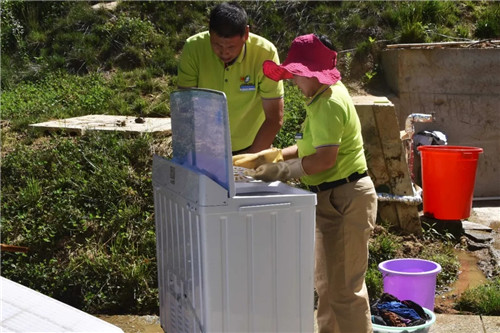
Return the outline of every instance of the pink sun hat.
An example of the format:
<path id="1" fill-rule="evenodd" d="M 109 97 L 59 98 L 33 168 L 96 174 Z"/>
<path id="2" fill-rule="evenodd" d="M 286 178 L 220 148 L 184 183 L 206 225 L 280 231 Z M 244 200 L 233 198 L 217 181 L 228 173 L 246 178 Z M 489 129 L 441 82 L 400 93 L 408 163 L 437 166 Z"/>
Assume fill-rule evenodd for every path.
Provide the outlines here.
<path id="1" fill-rule="evenodd" d="M 306 77 L 316 77 L 321 84 L 333 84 L 341 79 L 341 75 L 335 66 L 337 53 L 327 47 L 313 34 L 300 36 L 295 38 L 291 46 L 287 57 L 283 63 L 279 65 L 270 60 L 266 60 L 263 64 L 263 71 L 266 76 L 275 81 L 286 79 L 292 79 L 294 74 Z"/>

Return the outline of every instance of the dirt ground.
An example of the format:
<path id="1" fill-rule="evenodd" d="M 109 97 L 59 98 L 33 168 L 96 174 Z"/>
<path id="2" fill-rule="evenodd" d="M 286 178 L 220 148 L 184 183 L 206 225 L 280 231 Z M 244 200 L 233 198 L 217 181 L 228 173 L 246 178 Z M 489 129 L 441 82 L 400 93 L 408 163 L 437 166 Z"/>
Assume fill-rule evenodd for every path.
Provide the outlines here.
<path id="1" fill-rule="evenodd" d="M 122 329 L 124 333 L 164 333 L 160 325 L 159 318 L 160 317 L 152 315 L 146 316 L 122 315 L 115 315 L 111 316 L 107 315 L 97 315 L 97 317 Z"/>

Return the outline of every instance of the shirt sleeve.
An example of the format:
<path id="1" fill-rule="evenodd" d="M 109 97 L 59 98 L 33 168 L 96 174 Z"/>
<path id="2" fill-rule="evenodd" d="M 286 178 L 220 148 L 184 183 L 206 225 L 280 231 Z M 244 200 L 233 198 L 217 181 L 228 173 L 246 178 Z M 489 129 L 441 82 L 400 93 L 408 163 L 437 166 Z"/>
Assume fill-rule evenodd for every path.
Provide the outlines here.
<path id="1" fill-rule="evenodd" d="M 312 143 L 314 147 L 318 147 L 330 145 L 340 145 L 341 143 L 344 132 L 346 120 L 346 112 L 340 105 L 330 100 L 326 100 L 323 104 L 322 102 L 312 115 L 314 119 L 313 123 L 316 125 L 312 133 L 313 139 Z"/>
<path id="2" fill-rule="evenodd" d="M 198 87 L 199 69 L 199 63 L 197 60 L 198 54 L 194 50 L 194 45 L 188 40 L 185 44 L 182 51 L 178 67 L 178 80 L 177 85 L 180 87 Z"/>

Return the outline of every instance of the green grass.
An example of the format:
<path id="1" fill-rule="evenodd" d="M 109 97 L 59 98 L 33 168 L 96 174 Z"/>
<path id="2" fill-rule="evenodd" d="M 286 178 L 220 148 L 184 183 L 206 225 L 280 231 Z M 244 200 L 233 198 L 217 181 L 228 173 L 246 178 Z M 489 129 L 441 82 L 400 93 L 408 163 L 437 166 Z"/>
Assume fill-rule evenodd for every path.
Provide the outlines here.
<path id="1" fill-rule="evenodd" d="M 65 118 L 100 113 L 108 109 L 108 101 L 113 95 L 113 89 L 107 84 L 101 74 L 90 74 L 86 76 L 77 76 L 58 71 L 49 73 L 35 80 L 24 81 L 16 85 L 11 89 L 4 90 L 1 96 L 2 118 L 9 121 L 13 130 L 25 129 L 28 124 L 45 121 L 56 118 Z"/>
<path id="2" fill-rule="evenodd" d="M 496 316 L 500 315 L 500 279 L 498 278 L 488 283 L 465 291 L 459 299 L 456 305 L 457 310 L 467 311 L 479 314 L 492 316 Z"/>
<path id="3" fill-rule="evenodd" d="M 27 254 L 7 253 L 2 254 L 2 275 L 89 312 L 110 313 L 151 313 L 157 310 L 156 256 L 151 175 L 151 150 L 156 144 L 153 138 L 148 136 L 125 138 L 118 134 L 108 133 L 95 133 L 76 138 L 60 136 L 38 143 L 36 148 L 20 144 L 2 159 L 2 213 L 1 220 L 2 242 L 9 244 L 22 244 L 31 248 Z"/>
<path id="4" fill-rule="evenodd" d="M 29 124 L 47 121 L 53 119 L 61 119 L 92 114 L 105 114 L 160 117 L 169 116 L 169 93 L 174 89 L 169 76 L 159 78 L 154 76 L 149 68 L 139 69 L 127 72 L 119 72 L 109 78 L 99 73 L 94 73 L 82 76 L 72 75 L 60 70 L 48 73 L 42 77 L 34 80 L 24 81 L 9 89 L 5 89 L 1 94 L 2 118 L 8 121 L 12 130 L 25 130 Z"/>

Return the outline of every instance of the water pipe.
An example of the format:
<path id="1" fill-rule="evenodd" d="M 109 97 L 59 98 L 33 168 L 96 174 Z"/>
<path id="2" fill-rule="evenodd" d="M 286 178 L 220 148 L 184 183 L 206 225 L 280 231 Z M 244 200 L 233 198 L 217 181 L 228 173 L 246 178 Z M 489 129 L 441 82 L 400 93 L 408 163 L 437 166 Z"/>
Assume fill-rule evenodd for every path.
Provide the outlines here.
<path id="1" fill-rule="evenodd" d="M 405 122 L 405 131 L 408 135 L 409 138 L 412 139 L 415 131 L 414 127 L 414 123 L 417 122 L 432 122 L 433 118 L 432 114 L 413 113 L 408 116 Z"/>
<path id="2" fill-rule="evenodd" d="M 422 202 L 422 189 L 419 187 L 417 191 L 414 184 L 412 184 L 413 186 L 413 192 L 414 192 L 413 196 L 405 196 L 397 195 L 386 193 L 377 193 L 378 201 L 383 202 L 395 202 L 404 203 L 408 205 L 415 206 L 419 206 Z"/>

